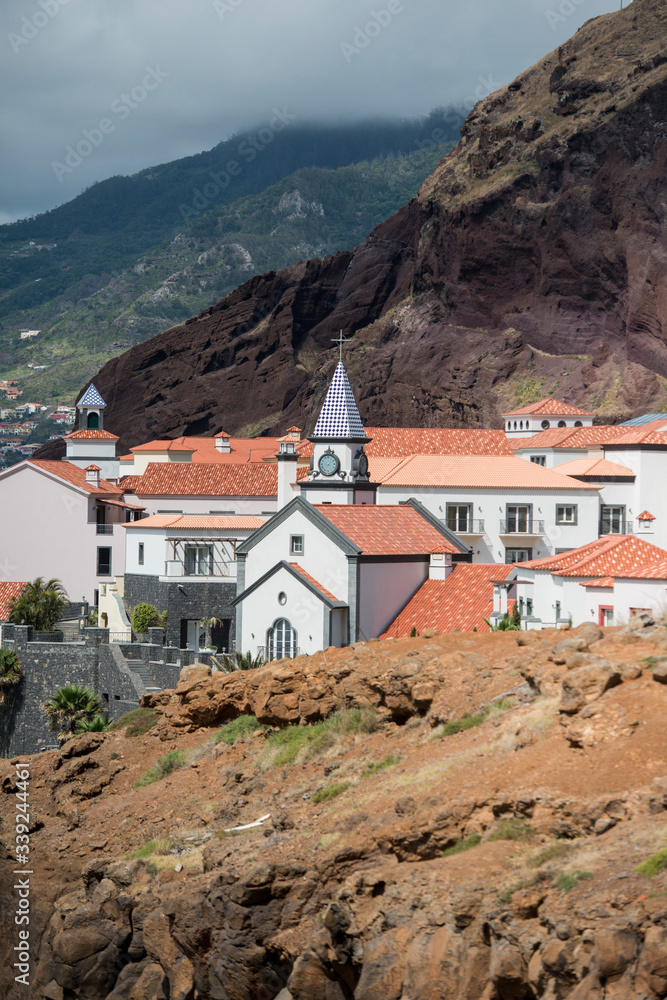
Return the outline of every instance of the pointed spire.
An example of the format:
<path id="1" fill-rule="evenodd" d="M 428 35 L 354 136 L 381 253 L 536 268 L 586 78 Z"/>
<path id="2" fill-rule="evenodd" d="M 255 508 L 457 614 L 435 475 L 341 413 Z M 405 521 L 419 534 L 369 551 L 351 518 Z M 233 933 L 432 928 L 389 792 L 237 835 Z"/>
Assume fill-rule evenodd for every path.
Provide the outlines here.
<path id="1" fill-rule="evenodd" d="M 93 383 L 91 383 L 81 399 L 80 399 L 76 407 L 83 407 L 87 406 L 92 407 L 105 407 L 106 405 L 103 399 L 95 387 Z"/>
<path id="2" fill-rule="evenodd" d="M 324 403 L 313 433 L 313 437 L 334 438 L 354 438 L 367 437 L 364 429 L 344 366 L 340 361 L 337 366 Z"/>

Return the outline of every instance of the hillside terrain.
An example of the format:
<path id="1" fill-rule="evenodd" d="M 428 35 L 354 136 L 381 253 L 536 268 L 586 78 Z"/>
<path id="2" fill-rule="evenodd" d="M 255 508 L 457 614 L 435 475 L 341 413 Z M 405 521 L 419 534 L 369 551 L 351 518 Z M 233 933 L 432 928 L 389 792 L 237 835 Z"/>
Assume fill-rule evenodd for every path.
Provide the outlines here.
<path id="1" fill-rule="evenodd" d="M 93 372 L 108 358 L 210 305 L 255 273 L 286 267 L 305 257 L 351 248 L 413 196 L 438 161 L 457 142 L 464 114 L 450 107 L 412 121 L 324 127 L 278 122 L 282 131 L 262 130 L 233 137 L 207 153 L 94 185 L 71 202 L 35 218 L 0 227 L 0 376 L 30 381 L 30 391 L 48 402 L 75 393 L 84 371 Z M 38 340 L 21 341 L 18 334 L 25 329 L 40 329 Z M 44 372 L 30 372 L 27 363 L 49 366 Z M 210 254 L 207 266 L 201 254 Z"/>
<path id="2" fill-rule="evenodd" d="M 598 412 L 609 423 L 649 409 L 667 410 L 667 301 L 665 297 L 667 174 L 667 7 L 663 0 L 637 0 L 623 11 L 590 20 L 567 42 L 505 87 L 478 103 L 465 123 L 460 143 L 435 169 L 414 199 L 352 251 L 317 258 L 249 280 L 210 309 L 110 361 L 94 379 L 110 406 L 108 420 L 126 448 L 152 437 L 211 432 L 283 431 L 291 422 L 310 428 L 335 364 L 330 341 L 342 329 L 355 340 L 345 359 L 363 420 L 372 425 L 437 426 L 497 426 L 501 408 L 552 394 Z"/>
<path id="3" fill-rule="evenodd" d="M 177 690 L 144 696 L 144 707 L 107 734 L 83 734 L 56 751 L 1 762 L 0 995 L 58 1000 L 379 1000 L 655 1000 L 667 994 L 667 760 L 663 733 L 667 693 L 667 634 L 663 625 L 603 631 L 589 623 L 573 631 L 439 635 L 430 629 L 417 638 L 364 643 L 228 675 L 197 665 L 184 669 Z M 13 982 L 16 895 L 12 801 L 25 766 L 30 770 L 31 989 Z"/>

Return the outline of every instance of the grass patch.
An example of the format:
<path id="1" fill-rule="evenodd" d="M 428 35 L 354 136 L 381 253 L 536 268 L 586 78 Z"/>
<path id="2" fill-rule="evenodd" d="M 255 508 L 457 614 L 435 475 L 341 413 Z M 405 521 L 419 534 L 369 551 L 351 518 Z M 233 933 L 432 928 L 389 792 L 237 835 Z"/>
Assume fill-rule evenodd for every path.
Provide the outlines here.
<path id="1" fill-rule="evenodd" d="M 382 771 L 399 763 L 402 757 L 395 755 L 389 755 L 380 761 L 372 763 L 363 771 L 363 776 L 366 777 L 374 775 Z"/>
<path id="2" fill-rule="evenodd" d="M 550 861 L 560 859 L 572 851 L 572 844 L 560 842 L 548 845 L 527 861 L 528 866 L 532 868 L 538 868 Z"/>
<path id="3" fill-rule="evenodd" d="M 156 765 L 148 771 L 135 783 L 135 788 L 144 787 L 165 777 L 185 764 L 185 757 L 182 751 L 172 751 L 156 761 Z"/>
<path id="4" fill-rule="evenodd" d="M 445 737 L 474 728 L 482 724 L 489 719 L 496 718 L 515 705 L 514 699 L 502 698 L 485 707 L 481 712 L 474 715 L 467 714 L 457 720 L 453 720 L 443 725 L 438 737 Z"/>
<path id="5" fill-rule="evenodd" d="M 535 835 L 534 831 L 530 824 L 525 820 L 514 817 L 501 820 L 498 822 L 488 838 L 489 841 L 498 841 L 503 840 L 524 842 L 534 839 Z"/>
<path id="6" fill-rule="evenodd" d="M 646 663 L 649 670 L 652 671 L 660 664 L 664 662 L 665 658 L 663 657 L 648 656 L 643 658 L 638 662 L 642 663 Z"/>
<path id="7" fill-rule="evenodd" d="M 376 709 L 370 706 L 340 711 L 335 713 L 327 720 L 306 726 L 288 726 L 276 732 L 270 733 L 266 741 L 267 749 L 273 758 L 271 764 L 275 766 L 283 767 L 292 763 L 299 757 L 307 759 L 332 747 L 345 737 L 358 734 L 376 732 L 384 723 Z"/>
<path id="8" fill-rule="evenodd" d="M 634 869 L 636 873 L 652 878 L 662 871 L 667 869 L 667 847 L 652 855 Z"/>
<path id="9" fill-rule="evenodd" d="M 567 893 L 584 881 L 593 879 L 593 874 L 588 871 L 575 870 L 573 873 L 561 873 L 556 880 L 556 887 L 565 893 Z"/>
<path id="10" fill-rule="evenodd" d="M 254 715 L 243 715 L 219 727 L 213 739 L 214 744 L 224 743 L 232 746 L 239 739 L 245 738 L 259 729 L 266 729 L 267 727 L 260 724 Z"/>
<path id="11" fill-rule="evenodd" d="M 157 841 L 150 841 L 126 857 L 133 859 L 144 859 L 150 857 L 155 851 L 157 845 Z"/>
<path id="12" fill-rule="evenodd" d="M 346 791 L 350 784 L 349 782 L 336 782 L 314 793 L 311 798 L 311 802 L 316 804 L 328 801 L 336 797 Z"/>
<path id="13" fill-rule="evenodd" d="M 469 850 L 475 847 L 480 843 L 482 838 L 479 834 L 473 834 L 466 838 L 460 840 L 450 847 L 441 853 L 441 857 L 449 857 Z"/>
<path id="14" fill-rule="evenodd" d="M 157 724 L 159 717 L 153 709 L 140 707 L 127 713 L 109 727 L 109 732 L 125 729 L 125 737 L 133 737 L 143 735 Z"/>

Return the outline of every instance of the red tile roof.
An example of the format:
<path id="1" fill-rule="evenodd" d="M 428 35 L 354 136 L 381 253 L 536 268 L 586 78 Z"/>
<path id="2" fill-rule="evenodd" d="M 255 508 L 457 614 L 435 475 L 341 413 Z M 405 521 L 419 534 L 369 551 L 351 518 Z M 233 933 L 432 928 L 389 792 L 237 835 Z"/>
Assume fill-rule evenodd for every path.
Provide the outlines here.
<path id="1" fill-rule="evenodd" d="M 667 447 L 667 434 L 651 428 L 649 424 L 638 428 L 624 429 L 625 432 L 619 435 L 608 443 L 612 446 L 639 445 L 659 445 Z M 660 426 L 664 426 L 664 421 L 659 423 Z"/>
<path id="2" fill-rule="evenodd" d="M 432 553 L 459 553 L 459 549 L 452 544 L 431 524 L 412 507 L 407 505 L 315 505 L 317 510 L 366 555 L 424 555 Z"/>
<path id="3" fill-rule="evenodd" d="M 576 477 L 630 477 L 635 478 L 635 474 L 632 469 L 603 459 L 593 457 L 576 459 L 559 465 L 554 468 L 561 474 Z"/>
<path id="4" fill-rule="evenodd" d="M 609 535 L 578 548 L 557 555 L 520 563 L 521 570 L 530 569 L 547 570 L 557 576 L 590 577 L 625 576 L 637 567 L 667 559 L 666 551 L 635 536 L 621 535 Z"/>
<path id="5" fill-rule="evenodd" d="M 247 515 L 172 515 L 153 515 L 134 522 L 129 522 L 121 526 L 130 529 L 140 529 L 168 528 L 180 530 L 254 530 L 265 524 L 266 518 Z"/>
<path id="6" fill-rule="evenodd" d="M 141 481 L 142 477 L 138 475 L 126 475 L 119 480 L 119 485 L 122 490 L 127 493 L 135 491 L 137 486 Z"/>
<path id="7" fill-rule="evenodd" d="M 10 613 L 9 601 L 18 596 L 26 585 L 26 582 L 0 582 L 0 621 L 6 621 Z"/>
<path id="8" fill-rule="evenodd" d="M 373 457 L 402 458 L 416 454 L 431 455 L 497 455 L 512 456 L 513 450 L 503 430 L 484 429 L 436 428 L 400 428 L 366 427 L 366 434 L 373 439 L 365 448 L 370 461 Z M 300 456 L 309 457 L 313 455 L 313 444 L 306 439 L 297 444 L 297 452 Z"/>
<path id="9" fill-rule="evenodd" d="M 579 583 L 580 586 L 586 588 L 614 588 L 614 577 L 605 577 L 600 579 L 583 581 Z"/>
<path id="10" fill-rule="evenodd" d="M 119 496 L 123 494 L 122 489 L 102 479 L 99 480 L 99 485 L 86 482 L 85 471 L 74 464 L 64 461 L 39 460 L 32 458 L 27 460 L 25 464 L 34 466 L 80 488 L 93 495 L 113 494 Z"/>
<path id="11" fill-rule="evenodd" d="M 552 490 L 565 491 L 594 489 L 594 486 L 565 476 L 557 469 L 548 469 L 538 464 L 517 457 L 481 456 L 450 456 L 416 455 L 405 459 L 386 474 L 382 480 L 383 486 L 417 487 L 426 486 L 445 488 L 486 488 Z"/>
<path id="12" fill-rule="evenodd" d="M 289 565 L 299 573 L 305 579 L 320 592 L 331 601 L 338 602 L 339 598 L 335 597 L 331 592 L 324 587 L 308 573 L 296 562 L 290 562 Z"/>
<path id="13" fill-rule="evenodd" d="M 419 632 L 428 627 L 436 628 L 441 632 L 449 632 L 454 630 L 488 632 L 490 627 L 483 622 L 493 611 L 494 581 L 506 579 L 513 566 L 502 564 L 462 564 L 456 564 L 446 580 L 426 580 L 386 629 L 381 638 L 398 637 L 408 637 L 413 626 Z M 514 602 L 510 600 L 509 609 L 511 613 Z"/>
<path id="14" fill-rule="evenodd" d="M 664 558 L 648 563 L 643 564 L 626 571 L 616 573 L 616 578 L 627 578 L 663 580 L 667 580 L 667 553 L 665 553 Z"/>
<path id="15" fill-rule="evenodd" d="M 596 445 L 602 446 L 606 442 L 611 441 L 625 432 L 628 428 L 623 428 L 617 425 L 600 425 L 591 427 L 573 428 L 552 428 L 515 442 L 513 446 L 514 452 L 549 448 L 582 449 Z"/>
<path id="16" fill-rule="evenodd" d="M 161 495 L 181 496 L 185 495 L 216 496 L 277 496 L 277 465 L 254 463 L 245 465 L 173 463 L 148 463 L 139 484 L 134 487 L 138 496 Z"/>
<path id="17" fill-rule="evenodd" d="M 637 516 L 637 520 L 654 520 L 657 518 L 653 515 L 647 509 Z"/>
<path id="18" fill-rule="evenodd" d="M 115 440 L 119 440 L 118 436 L 104 430 L 91 428 L 89 429 L 80 429 L 63 436 L 63 440 L 76 439 L 94 439 Z"/>
<path id="19" fill-rule="evenodd" d="M 548 397 L 539 401 L 511 411 L 504 411 L 502 415 L 507 416 L 538 414 L 564 416 L 568 415 L 577 416 L 595 416 L 595 413 L 579 409 L 552 397 Z"/>
<path id="20" fill-rule="evenodd" d="M 191 453 L 190 462 L 197 464 L 223 464 L 227 465 L 251 463 L 261 463 L 265 458 L 273 456 L 278 452 L 281 439 L 276 437 L 240 438 L 230 438 L 230 452 L 219 452 L 215 446 L 215 437 L 225 437 L 224 432 L 212 437 L 182 437 L 172 440 L 158 440 L 147 442 L 131 449 L 133 453 L 152 452 Z"/>

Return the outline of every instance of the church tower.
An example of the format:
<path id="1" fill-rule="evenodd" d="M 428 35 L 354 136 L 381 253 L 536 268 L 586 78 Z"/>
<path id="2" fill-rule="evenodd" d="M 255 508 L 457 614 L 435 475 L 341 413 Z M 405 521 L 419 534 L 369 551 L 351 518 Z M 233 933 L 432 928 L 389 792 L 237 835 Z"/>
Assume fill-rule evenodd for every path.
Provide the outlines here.
<path id="1" fill-rule="evenodd" d="M 88 429 L 103 429 L 103 412 L 106 407 L 106 404 L 92 382 L 82 397 L 76 405 L 78 416 L 79 430 Z"/>
<path id="2" fill-rule="evenodd" d="M 367 436 L 360 417 L 344 365 L 341 359 L 336 368 L 312 436 L 308 439 L 314 444 L 314 452 L 307 480 L 300 482 L 301 492 L 305 499 L 314 504 L 324 503 L 343 504 L 375 504 L 377 484 L 370 482 L 368 459 L 364 448 L 372 439 Z"/>
<path id="3" fill-rule="evenodd" d="M 77 404 L 78 422 L 78 429 L 65 436 L 66 452 L 65 461 L 87 470 L 92 464 L 96 466 L 103 479 L 115 481 L 119 478 L 119 460 L 116 455 L 116 448 L 118 437 L 103 429 L 103 414 L 106 404 L 92 382 Z"/>

